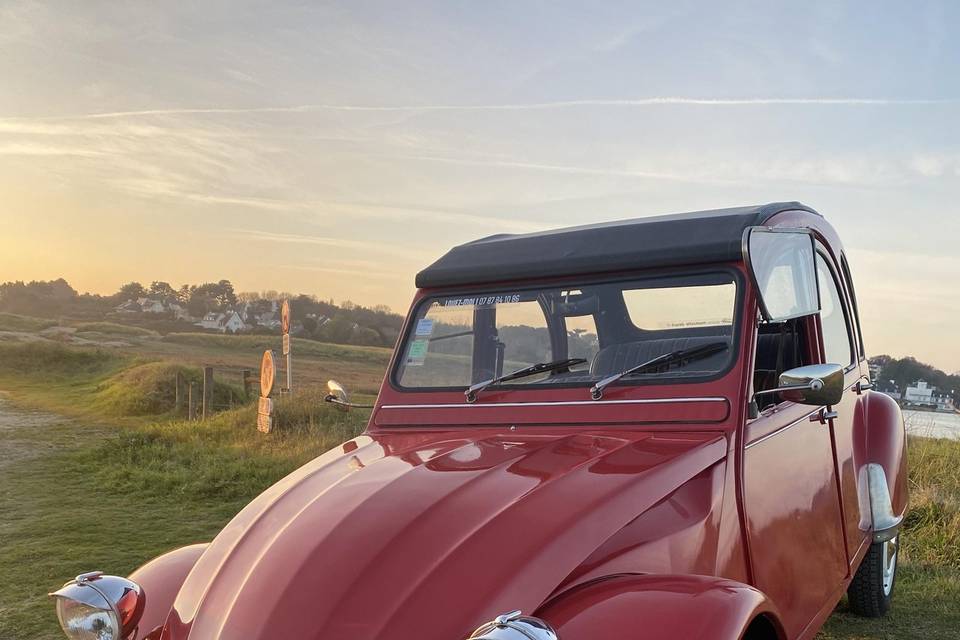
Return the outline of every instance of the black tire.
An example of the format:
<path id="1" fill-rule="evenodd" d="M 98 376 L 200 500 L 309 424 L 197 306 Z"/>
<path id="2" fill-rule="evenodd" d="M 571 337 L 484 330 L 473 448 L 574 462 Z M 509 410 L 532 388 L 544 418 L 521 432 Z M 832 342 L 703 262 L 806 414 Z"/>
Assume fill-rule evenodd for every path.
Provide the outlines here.
<path id="1" fill-rule="evenodd" d="M 850 608 L 855 614 L 866 617 L 875 618 L 884 616 L 890 609 L 895 586 L 899 552 L 899 539 L 895 538 L 890 542 L 872 544 L 849 586 L 847 591 Z M 884 560 L 892 556 L 892 568 Z"/>

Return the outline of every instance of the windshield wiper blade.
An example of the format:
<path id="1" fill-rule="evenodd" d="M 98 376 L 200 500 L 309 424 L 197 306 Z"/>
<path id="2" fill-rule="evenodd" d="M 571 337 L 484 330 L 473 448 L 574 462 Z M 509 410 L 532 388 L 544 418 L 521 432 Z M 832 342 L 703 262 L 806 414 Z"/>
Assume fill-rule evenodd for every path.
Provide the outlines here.
<path id="1" fill-rule="evenodd" d="M 575 365 L 586 363 L 586 359 L 580 358 L 570 358 L 547 363 L 538 363 L 501 376 L 495 377 L 488 380 L 477 383 L 468 388 L 465 392 L 467 402 L 475 402 L 480 392 L 492 385 L 546 372 L 554 371 L 559 369 L 568 368 Z"/>
<path id="2" fill-rule="evenodd" d="M 666 353 L 616 374 L 607 377 L 596 383 L 590 390 L 591 398 L 595 400 L 602 398 L 603 390 L 608 386 L 626 376 L 643 372 L 647 370 L 663 367 L 669 367 L 673 365 L 681 366 L 689 362 L 706 358 L 729 348 L 729 344 L 725 342 L 713 342 L 698 347 Z"/>

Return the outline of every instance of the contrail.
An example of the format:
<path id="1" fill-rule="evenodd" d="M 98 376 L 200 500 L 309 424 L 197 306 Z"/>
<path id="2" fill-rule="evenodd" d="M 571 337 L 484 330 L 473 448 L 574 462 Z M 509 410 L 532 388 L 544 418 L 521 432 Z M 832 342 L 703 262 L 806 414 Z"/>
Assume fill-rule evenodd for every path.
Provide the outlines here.
<path id="1" fill-rule="evenodd" d="M 960 98 L 926 99 L 826 97 L 814 98 L 700 98 L 678 97 L 651 97 L 635 99 L 590 99 L 512 104 L 489 104 L 467 105 L 448 104 L 436 105 L 358 105 L 312 104 L 285 106 L 238 108 L 177 108 L 121 111 L 38 117 L 10 117 L 5 120 L 61 120 L 102 119 L 178 115 L 204 115 L 231 114 L 337 112 L 431 112 L 454 111 L 517 111 L 563 109 L 582 107 L 643 107 L 667 105 L 708 106 L 818 106 L 915 106 L 960 104 Z"/>

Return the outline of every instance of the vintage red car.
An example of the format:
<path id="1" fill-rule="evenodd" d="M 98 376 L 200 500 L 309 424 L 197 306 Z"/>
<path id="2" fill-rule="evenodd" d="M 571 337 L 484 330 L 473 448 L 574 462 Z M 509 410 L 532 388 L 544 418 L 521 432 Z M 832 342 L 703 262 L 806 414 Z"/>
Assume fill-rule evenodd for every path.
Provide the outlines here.
<path id="1" fill-rule="evenodd" d="M 365 433 L 324 454 L 270 488 L 239 513 L 211 543 L 182 548 L 149 562 L 127 578 L 85 573 L 53 595 L 69 638 L 115 639 L 526 640 L 811 639 L 846 591 L 852 610 L 867 616 L 882 616 L 890 606 L 896 575 L 899 527 L 907 507 L 904 426 L 897 404 L 871 388 L 854 289 L 841 241 L 821 214 L 792 202 L 598 224 L 535 234 L 494 236 L 456 247 L 417 276 L 418 292 Z M 351 406 L 344 389 L 332 382 L 329 402 Z"/>

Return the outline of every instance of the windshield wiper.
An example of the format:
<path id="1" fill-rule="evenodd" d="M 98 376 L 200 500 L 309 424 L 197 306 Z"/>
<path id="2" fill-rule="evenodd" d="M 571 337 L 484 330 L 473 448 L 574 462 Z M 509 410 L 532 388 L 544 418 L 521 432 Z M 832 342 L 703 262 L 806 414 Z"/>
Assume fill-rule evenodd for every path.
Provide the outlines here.
<path id="1" fill-rule="evenodd" d="M 528 366 L 510 373 L 477 383 L 468 388 L 465 392 L 467 402 L 471 403 L 475 402 L 480 392 L 492 385 L 534 375 L 540 373 L 549 372 L 588 362 L 582 358 L 572 358 L 546 363 L 539 363 Z"/>
<path id="2" fill-rule="evenodd" d="M 592 399 L 597 400 L 601 399 L 605 388 L 623 377 L 643 372 L 651 369 L 668 368 L 673 365 L 682 366 L 687 363 L 706 358 L 729 348 L 728 342 L 714 342 L 697 347 L 669 352 L 618 373 L 605 378 L 595 384 L 590 391 Z"/>

